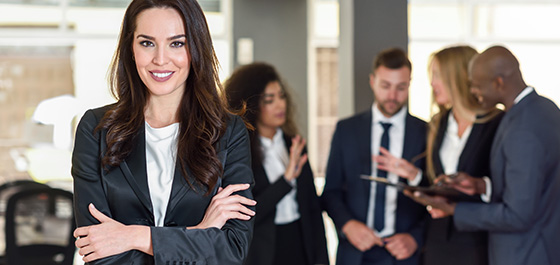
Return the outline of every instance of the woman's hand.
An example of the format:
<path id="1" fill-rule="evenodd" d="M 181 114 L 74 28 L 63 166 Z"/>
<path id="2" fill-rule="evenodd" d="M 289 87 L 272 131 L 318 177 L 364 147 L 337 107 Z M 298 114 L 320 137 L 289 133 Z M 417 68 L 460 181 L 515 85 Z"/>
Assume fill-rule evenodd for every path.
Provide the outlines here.
<path id="1" fill-rule="evenodd" d="M 286 169 L 284 176 L 286 181 L 290 181 L 298 177 L 301 173 L 302 168 L 307 160 L 307 154 L 301 154 L 306 143 L 305 139 L 298 135 L 296 135 L 292 140 L 292 144 L 290 148 L 289 157 L 289 162 Z"/>
<path id="2" fill-rule="evenodd" d="M 419 171 L 415 166 L 406 160 L 401 158 L 398 158 L 392 155 L 386 148 L 380 147 L 380 155 L 372 155 L 373 161 L 377 163 L 377 168 L 392 173 L 409 180 L 414 180 Z"/>
<path id="3" fill-rule="evenodd" d="M 100 224 L 93 225 L 77 228 L 74 232 L 74 237 L 78 238 L 75 243 L 76 246 L 79 250 L 79 254 L 83 256 L 83 262 L 89 262 L 102 258 L 118 254 L 134 249 L 142 251 L 148 254 L 153 255 L 151 240 L 150 228 L 146 226 L 139 226 L 135 225 L 127 226 L 108 217 L 95 208 L 94 204 L 89 204 L 88 208 L 93 217 L 100 221 Z"/>
<path id="4" fill-rule="evenodd" d="M 187 229 L 203 229 L 213 227 L 221 229 L 226 222 L 231 219 L 249 220 L 253 216 L 256 214 L 244 205 L 256 206 L 256 201 L 250 199 L 239 195 L 231 195 L 235 192 L 248 189 L 251 185 L 247 184 L 233 184 L 223 188 L 219 187 L 218 192 L 213 198 L 209 206 L 206 210 L 203 220 L 197 226 L 191 227 L 187 227 Z"/>

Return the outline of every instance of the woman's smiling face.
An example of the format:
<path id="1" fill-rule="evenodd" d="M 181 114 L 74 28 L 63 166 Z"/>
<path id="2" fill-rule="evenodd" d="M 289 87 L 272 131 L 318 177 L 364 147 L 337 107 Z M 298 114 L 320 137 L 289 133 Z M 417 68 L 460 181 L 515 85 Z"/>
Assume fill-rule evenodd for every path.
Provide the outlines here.
<path id="1" fill-rule="evenodd" d="M 173 96 L 182 97 L 185 87 L 186 80 L 189 74 L 190 68 L 190 56 L 186 44 L 186 37 L 184 23 L 180 15 L 175 9 L 169 8 L 152 8 L 141 12 L 138 16 L 136 22 L 136 29 L 134 33 L 133 48 L 134 59 L 139 76 L 148 89 L 151 97 Z"/>

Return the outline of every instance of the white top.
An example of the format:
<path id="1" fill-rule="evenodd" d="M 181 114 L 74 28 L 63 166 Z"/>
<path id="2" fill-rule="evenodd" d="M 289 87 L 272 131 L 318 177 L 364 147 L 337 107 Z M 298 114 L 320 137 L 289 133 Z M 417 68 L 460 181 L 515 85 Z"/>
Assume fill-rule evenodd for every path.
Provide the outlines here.
<path id="1" fill-rule="evenodd" d="M 393 124 L 389 129 L 389 150 L 392 155 L 399 158 L 402 157 L 405 132 L 405 121 L 407 113 L 407 107 L 403 107 L 398 113 L 389 118 L 385 117 L 379 110 L 376 102 L 372 107 L 372 115 L 371 154 L 379 154 L 379 149 L 381 142 L 381 138 L 384 130 L 380 122 Z M 383 231 L 376 231 L 378 236 L 383 237 L 395 234 L 395 224 L 398 192 L 397 189 L 389 188 L 386 189 L 385 210 L 385 219 Z M 374 211 L 376 188 L 376 182 L 372 181 L 370 188 L 370 202 L 368 205 L 367 226 L 373 229 Z M 388 172 L 387 177 L 388 181 L 395 183 L 400 179 L 398 175 Z M 417 186 L 421 180 L 421 172 L 420 170 L 414 181 L 409 181 L 408 185 Z M 377 176 L 377 163 L 372 162 L 372 176 Z"/>
<path id="2" fill-rule="evenodd" d="M 283 177 L 287 166 L 289 162 L 289 154 L 283 139 L 283 133 L 281 129 L 278 129 L 272 139 L 260 136 L 260 138 L 263 156 L 263 166 L 270 184 L 274 183 L 279 180 L 279 178 Z M 293 181 L 288 182 L 293 188 L 290 192 L 283 197 L 277 204 L 276 207 L 275 224 L 279 225 L 283 224 L 287 224 L 299 219 L 300 215 L 296 198 L 296 179 L 291 180 Z"/>
<path id="3" fill-rule="evenodd" d="M 155 226 L 163 226 L 167 207 L 171 191 L 175 168 L 177 153 L 177 139 L 179 127 L 179 123 L 175 123 L 162 128 L 152 128 L 146 121 L 145 125 L 146 147 L 146 159 L 148 183 L 153 210 Z"/>
<path id="4" fill-rule="evenodd" d="M 453 115 L 452 111 L 449 112 L 448 123 L 439 153 L 440 158 L 443 168 L 444 174 L 448 175 L 453 174 L 458 172 L 458 165 L 460 157 L 471 133 L 473 125 L 471 125 L 466 129 L 461 137 L 458 136 L 458 124 Z M 486 203 L 490 202 L 491 196 L 491 184 L 490 179 L 484 175 L 482 179 L 486 182 L 486 193 L 480 195 L 481 200 Z"/>
<path id="5" fill-rule="evenodd" d="M 461 137 L 458 136 L 458 124 L 451 109 L 449 113 L 447 126 L 439 152 L 440 159 L 444 170 L 444 174 L 448 175 L 452 174 L 457 173 L 457 169 L 460 157 L 464 149 L 466 142 L 467 142 L 472 130 L 472 124 L 466 128 Z"/>

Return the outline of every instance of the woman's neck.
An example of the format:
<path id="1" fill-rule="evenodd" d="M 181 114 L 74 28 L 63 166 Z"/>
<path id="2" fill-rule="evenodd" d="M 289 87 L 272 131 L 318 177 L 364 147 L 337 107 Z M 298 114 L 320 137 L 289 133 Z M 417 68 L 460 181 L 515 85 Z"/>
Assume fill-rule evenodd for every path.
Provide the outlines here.
<path id="1" fill-rule="evenodd" d="M 473 113 L 469 111 L 465 111 L 464 115 L 461 115 L 456 112 L 458 111 L 453 111 L 452 114 L 458 125 L 458 134 L 459 138 L 461 138 L 463 134 L 473 123 L 474 117 L 475 117 L 474 113 Z M 473 118 L 468 118 L 471 117 Z"/>
<path id="2" fill-rule="evenodd" d="M 273 139 L 274 135 L 276 134 L 277 128 L 273 127 L 265 126 L 257 124 L 257 127 L 259 135 L 266 138 Z"/>
<path id="3" fill-rule="evenodd" d="M 173 104 L 173 102 L 169 102 L 170 104 L 155 100 L 150 100 L 147 105 L 144 112 L 145 120 L 151 127 L 156 128 L 160 128 L 168 126 L 174 123 L 179 122 L 178 111 L 178 104 Z"/>

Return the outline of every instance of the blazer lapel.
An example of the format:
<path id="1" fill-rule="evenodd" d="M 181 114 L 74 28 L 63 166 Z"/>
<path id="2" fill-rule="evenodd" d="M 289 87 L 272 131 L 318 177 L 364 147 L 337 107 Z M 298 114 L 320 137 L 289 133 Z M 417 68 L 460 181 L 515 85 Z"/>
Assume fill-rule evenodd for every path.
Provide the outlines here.
<path id="1" fill-rule="evenodd" d="M 166 219 L 176 206 L 181 199 L 189 192 L 191 191 L 191 188 L 184 177 L 181 171 L 181 168 L 177 160 L 176 164 L 174 177 L 173 181 L 172 188 L 168 204 L 166 211 Z M 221 177 L 217 180 L 219 181 L 215 187 L 216 189 L 221 186 Z M 187 172 L 191 177 L 192 173 L 187 168 Z"/>
<path id="2" fill-rule="evenodd" d="M 153 214 L 153 210 L 149 193 L 147 178 L 145 136 L 145 130 L 143 127 L 136 137 L 136 144 L 131 153 L 120 165 L 120 167 L 127 181 L 142 204 Z"/>
<path id="3" fill-rule="evenodd" d="M 367 111 L 362 116 L 361 121 L 356 131 L 356 139 L 355 143 L 357 144 L 358 159 L 360 159 L 360 174 L 368 175 L 372 175 L 372 159 L 371 146 L 372 124 L 372 111 Z M 366 198 L 369 202 L 371 184 L 369 180 L 360 180 L 365 183 L 363 186 L 366 194 Z M 366 203 L 366 212 L 368 203 Z M 350 134 L 348 137 L 352 137 Z M 355 176 L 359 178 L 361 176 Z"/>
<path id="4" fill-rule="evenodd" d="M 534 98 L 538 97 L 537 91 L 532 91 L 519 102 L 513 105 L 511 109 L 506 112 L 501 121 L 497 129 L 491 150 L 491 156 L 492 158 L 496 157 L 496 153 L 501 145 L 502 140 L 505 133 L 512 119 L 517 115 L 516 113 L 523 110 L 524 106 L 530 103 Z"/>
<path id="5" fill-rule="evenodd" d="M 439 155 L 439 151 L 441 147 L 445 134 L 448 124 L 448 119 L 450 114 L 449 110 L 446 114 L 442 115 L 439 125 L 435 141 L 434 142 L 433 151 L 432 156 L 434 165 L 434 169 L 436 176 L 435 175 L 436 178 L 438 174 L 444 173 L 443 164 L 442 166 L 441 158 Z"/>

